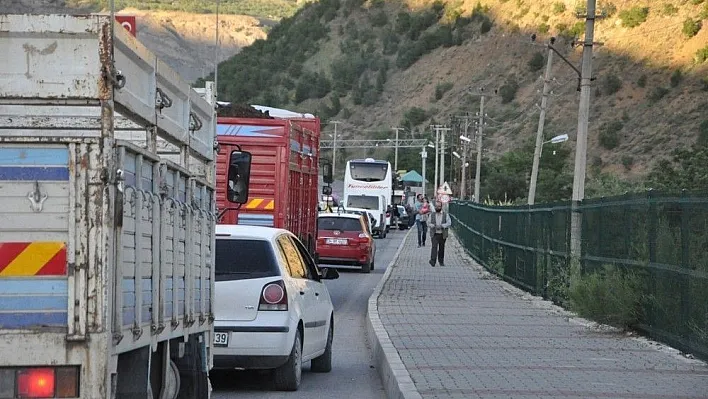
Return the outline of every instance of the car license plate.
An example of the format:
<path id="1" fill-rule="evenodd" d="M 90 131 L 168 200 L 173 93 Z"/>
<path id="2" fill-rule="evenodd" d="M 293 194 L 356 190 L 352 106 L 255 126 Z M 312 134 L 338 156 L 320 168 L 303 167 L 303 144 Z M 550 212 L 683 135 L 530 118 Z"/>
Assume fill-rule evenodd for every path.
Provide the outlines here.
<path id="1" fill-rule="evenodd" d="M 214 345 L 217 346 L 227 346 L 228 344 L 229 334 L 226 332 L 215 332 L 214 337 Z"/>
<path id="2" fill-rule="evenodd" d="M 326 240 L 326 244 L 335 245 L 347 245 L 347 239 L 341 239 L 329 238 L 327 239 Z"/>

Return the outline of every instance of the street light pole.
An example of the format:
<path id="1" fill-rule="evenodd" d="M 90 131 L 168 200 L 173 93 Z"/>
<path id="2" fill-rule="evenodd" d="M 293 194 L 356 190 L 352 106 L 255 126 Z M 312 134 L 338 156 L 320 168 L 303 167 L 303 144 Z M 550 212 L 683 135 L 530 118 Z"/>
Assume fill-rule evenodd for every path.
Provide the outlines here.
<path id="1" fill-rule="evenodd" d="M 532 168 L 531 179 L 529 187 L 528 201 L 528 205 L 534 205 L 539 166 L 543 142 L 543 134 L 548 95 L 550 91 L 550 79 L 552 71 L 552 60 L 553 54 L 549 45 L 547 63 L 544 78 L 544 83 L 539 120 L 537 131 L 535 148 Z"/>

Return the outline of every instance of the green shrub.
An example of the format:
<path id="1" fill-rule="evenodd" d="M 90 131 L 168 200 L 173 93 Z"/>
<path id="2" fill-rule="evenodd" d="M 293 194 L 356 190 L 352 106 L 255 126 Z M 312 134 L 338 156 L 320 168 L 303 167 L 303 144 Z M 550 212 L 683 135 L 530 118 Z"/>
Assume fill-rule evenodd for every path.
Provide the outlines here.
<path id="1" fill-rule="evenodd" d="M 507 104 L 513 101 L 517 92 L 519 87 L 517 82 L 514 80 L 509 80 L 499 88 L 499 94 L 502 99 L 502 104 Z"/>
<path id="2" fill-rule="evenodd" d="M 699 17 L 700 19 L 704 20 L 708 19 L 708 3 L 706 3 L 701 11 L 700 10 Z"/>
<path id="3" fill-rule="evenodd" d="M 649 12 L 649 7 L 643 7 L 635 6 L 629 9 L 624 10 L 619 13 L 619 17 L 624 27 L 633 28 L 638 26 L 645 22 L 648 16 Z"/>
<path id="4" fill-rule="evenodd" d="M 382 10 L 379 10 L 369 15 L 369 19 L 372 26 L 376 27 L 380 27 L 384 26 L 388 24 L 388 17 L 386 12 Z"/>
<path id="5" fill-rule="evenodd" d="M 566 11 L 566 7 L 565 3 L 561 2 L 555 2 L 552 9 L 554 14 L 561 14 Z"/>
<path id="6" fill-rule="evenodd" d="M 666 88 L 662 87 L 656 87 L 650 92 L 649 97 L 649 99 L 652 103 L 660 100 L 670 91 Z"/>
<path id="7" fill-rule="evenodd" d="M 577 281 L 571 283 L 569 295 L 572 309 L 577 312 L 580 316 L 594 320 L 601 323 L 621 328 L 628 329 L 637 325 L 642 317 L 641 309 L 646 300 L 643 293 L 643 285 L 641 277 L 633 272 L 619 269 L 611 265 L 605 265 L 603 269 L 580 276 Z"/>
<path id="8" fill-rule="evenodd" d="M 618 76 L 614 75 L 610 75 L 605 78 L 603 86 L 606 94 L 611 95 L 617 93 L 621 89 L 622 85 L 622 80 Z"/>
<path id="9" fill-rule="evenodd" d="M 548 33 L 550 31 L 550 27 L 549 25 L 545 23 L 540 23 L 537 29 L 539 33 L 544 34 Z"/>
<path id="10" fill-rule="evenodd" d="M 579 21 L 574 24 L 570 30 L 570 32 L 573 36 L 578 37 L 585 32 L 585 22 Z"/>
<path id="11" fill-rule="evenodd" d="M 644 74 L 640 76 L 637 81 L 637 85 L 642 88 L 643 88 L 646 86 L 647 80 L 647 76 Z"/>
<path id="12" fill-rule="evenodd" d="M 480 33 L 483 34 L 484 34 L 490 31 L 493 26 L 493 22 L 487 17 L 485 15 L 485 18 L 482 23 L 480 27 Z"/>
<path id="13" fill-rule="evenodd" d="M 617 7 L 612 3 L 611 2 L 605 3 L 600 2 L 599 6 L 599 10 L 604 13 L 607 17 L 611 17 L 615 15 L 617 11 Z"/>
<path id="14" fill-rule="evenodd" d="M 599 142 L 601 146 L 609 150 L 616 148 L 619 144 L 620 140 L 619 133 L 625 125 L 620 121 L 604 122 L 600 127 L 599 138 Z"/>
<path id="15" fill-rule="evenodd" d="M 435 95 L 435 99 L 438 100 L 442 99 L 442 98 L 445 94 L 447 92 L 453 88 L 454 84 L 455 83 L 449 82 L 445 82 L 437 85 L 436 84 Z"/>
<path id="16" fill-rule="evenodd" d="M 428 113 L 424 109 L 417 107 L 413 107 L 405 111 L 403 116 L 404 120 L 404 124 L 409 125 L 407 126 L 414 127 L 420 125 L 428 119 Z"/>
<path id="17" fill-rule="evenodd" d="M 587 5 L 585 0 L 576 0 L 576 4 L 574 8 L 575 13 L 581 15 L 585 15 L 587 12 Z"/>
<path id="18" fill-rule="evenodd" d="M 671 87 L 677 87 L 683 79 L 683 75 L 680 69 L 676 69 L 672 74 L 670 78 L 670 81 Z"/>
<path id="19" fill-rule="evenodd" d="M 691 0 L 691 3 L 694 5 L 698 5 L 704 2 L 706 0 Z"/>
<path id="20" fill-rule="evenodd" d="M 700 64 L 707 61 L 708 59 L 708 46 L 698 50 L 696 53 L 695 57 L 696 63 Z"/>
<path id="21" fill-rule="evenodd" d="M 708 146 L 708 119 L 702 122 L 699 126 L 699 133 L 697 143 L 701 146 Z"/>
<path id="22" fill-rule="evenodd" d="M 371 0 L 371 7 L 374 8 L 383 8 L 385 4 L 385 0 Z"/>
<path id="23" fill-rule="evenodd" d="M 406 32 L 410 29 L 411 25 L 411 15 L 406 12 L 398 12 L 396 20 L 395 29 L 397 33 L 402 34 Z"/>
<path id="24" fill-rule="evenodd" d="M 491 256 L 489 256 L 487 263 L 488 266 L 487 269 L 497 275 L 503 278 L 505 269 L 504 262 L 504 251 L 500 248 L 492 252 Z"/>
<path id="25" fill-rule="evenodd" d="M 626 170 L 630 170 L 631 168 L 634 164 L 634 159 L 632 156 L 628 155 L 623 155 L 621 159 L 622 164 L 625 168 Z"/>
<path id="26" fill-rule="evenodd" d="M 701 30 L 702 26 L 702 22 L 699 20 L 694 20 L 691 18 L 687 18 L 684 22 L 682 31 L 684 35 L 688 38 L 692 38 Z"/>
<path id="27" fill-rule="evenodd" d="M 545 60 L 543 54 L 539 52 L 536 52 L 529 61 L 528 63 L 529 69 L 533 72 L 535 72 L 543 68 Z"/>
<path id="28" fill-rule="evenodd" d="M 665 3 L 663 6 L 662 11 L 662 15 L 667 16 L 672 16 L 677 14 L 679 10 L 677 7 L 670 3 Z"/>

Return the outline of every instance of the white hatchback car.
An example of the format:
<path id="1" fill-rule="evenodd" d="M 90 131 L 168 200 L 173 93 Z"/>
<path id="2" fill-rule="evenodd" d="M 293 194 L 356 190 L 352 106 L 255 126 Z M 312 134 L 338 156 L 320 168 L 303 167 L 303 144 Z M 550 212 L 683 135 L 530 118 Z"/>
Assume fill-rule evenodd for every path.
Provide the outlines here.
<path id="1" fill-rule="evenodd" d="M 322 280 L 339 278 L 337 270 L 318 267 L 301 242 L 290 232 L 280 229 L 235 225 L 216 225 L 216 232 L 214 355 L 214 369 L 274 369 L 274 386 L 280 390 L 297 390 L 300 384 L 302 363 L 311 360 L 311 371 L 328 373 L 331 369 L 334 316 L 333 307 L 329 293 Z"/>

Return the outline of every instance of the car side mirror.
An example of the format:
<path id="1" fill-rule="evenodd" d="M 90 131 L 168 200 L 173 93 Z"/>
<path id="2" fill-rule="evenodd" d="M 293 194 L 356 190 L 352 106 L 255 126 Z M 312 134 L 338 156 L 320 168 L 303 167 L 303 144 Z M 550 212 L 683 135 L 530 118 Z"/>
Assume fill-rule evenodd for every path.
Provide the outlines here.
<path id="1" fill-rule="evenodd" d="M 227 198 L 229 202 L 243 204 L 247 202 L 248 198 L 249 188 L 250 170 L 252 157 L 251 153 L 237 150 L 233 150 L 230 155 L 227 176 Z"/>
<path id="2" fill-rule="evenodd" d="M 320 268 L 320 273 L 321 279 L 326 280 L 332 280 L 337 279 L 339 278 L 339 274 L 337 270 L 336 269 L 328 268 Z"/>

